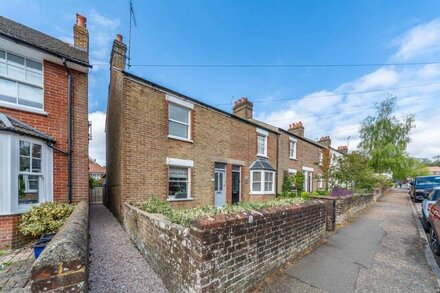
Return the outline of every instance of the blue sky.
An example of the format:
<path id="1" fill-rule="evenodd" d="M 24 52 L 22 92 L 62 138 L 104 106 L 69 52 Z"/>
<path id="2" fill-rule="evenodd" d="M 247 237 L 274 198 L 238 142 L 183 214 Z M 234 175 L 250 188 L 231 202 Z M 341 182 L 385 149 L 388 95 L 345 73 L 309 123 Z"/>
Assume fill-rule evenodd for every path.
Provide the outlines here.
<path id="1" fill-rule="evenodd" d="M 440 61 L 440 21 L 437 17 L 440 6 L 438 1 L 190 1 L 146 1 L 134 0 L 137 22 L 132 34 L 132 64 L 314 64 L 414 62 Z M 324 135 L 331 135 L 335 146 L 347 143 L 347 136 L 351 137 L 350 148 L 356 147 L 359 122 L 373 110 L 374 103 L 381 101 L 389 94 L 398 95 L 398 115 L 416 113 L 417 124 L 409 150 L 411 154 L 420 157 L 429 157 L 440 154 L 440 135 L 433 125 L 440 125 L 440 85 L 431 83 L 440 82 L 440 65 L 393 67 L 255 68 L 229 68 L 131 67 L 130 72 L 226 110 L 231 110 L 232 100 L 244 96 L 255 102 L 254 114 L 257 118 L 282 127 L 299 120 L 303 121 L 307 136 L 314 139 Z M 72 29 L 76 11 L 87 17 L 90 35 L 91 59 L 92 64 L 108 64 L 111 45 L 116 33 L 121 33 L 128 42 L 128 1 L 1 1 L 0 14 L 69 42 L 72 40 Z M 104 125 L 109 71 L 107 66 L 95 66 L 90 75 L 89 110 L 94 132 L 90 150 L 91 156 L 104 163 Z M 394 89 L 380 92 L 347 95 L 342 93 L 377 90 Z"/>

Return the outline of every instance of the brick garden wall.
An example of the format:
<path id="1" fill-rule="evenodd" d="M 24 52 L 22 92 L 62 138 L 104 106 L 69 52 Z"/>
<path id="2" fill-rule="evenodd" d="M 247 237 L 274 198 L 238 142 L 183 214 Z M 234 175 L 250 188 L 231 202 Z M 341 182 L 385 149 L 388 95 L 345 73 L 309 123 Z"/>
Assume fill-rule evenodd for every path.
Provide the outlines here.
<path id="1" fill-rule="evenodd" d="M 88 279 L 89 215 L 89 206 L 86 201 L 82 201 L 76 207 L 63 226 L 49 243 L 32 266 L 31 273 L 31 292 L 88 292 Z"/>
<path id="2" fill-rule="evenodd" d="M 369 194 L 358 194 L 346 197 L 324 196 L 313 196 L 313 197 L 321 200 L 325 203 L 327 210 L 327 231 L 334 231 L 337 223 L 339 225 L 350 221 L 351 219 L 359 214 L 380 198 L 388 189 L 380 188 L 379 189 L 375 189 L 373 193 Z"/>
<path id="3" fill-rule="evenodd" d="M 19 232 L 19 226 L 21 219 L 21 215 L 9 215 L 7 216 L 0 216 L 0 249 L 13 247 L 14 248 L 23 246 L 31 241 L 32 237 L 25 236 Z"/>
<path id="4" fill-rule="evenodd" d="M 287 260 L 318 244 L 324 235 L 326 227 L 326 207 L 322 202 L 312 201 L 304 204 L 268 209 L 257 212 L 218 216 L 195 221 L 190 229 L 171 223 L 161 215 L 147 213 L 129 204 L 124 204 L 124 226 L 130 237 L 155 271 L 163 280 L 168 289 L 173 292 L 222 292 L 245 291 L 250 289 L 254 286 L 267 274 L 281 265 Z"/>

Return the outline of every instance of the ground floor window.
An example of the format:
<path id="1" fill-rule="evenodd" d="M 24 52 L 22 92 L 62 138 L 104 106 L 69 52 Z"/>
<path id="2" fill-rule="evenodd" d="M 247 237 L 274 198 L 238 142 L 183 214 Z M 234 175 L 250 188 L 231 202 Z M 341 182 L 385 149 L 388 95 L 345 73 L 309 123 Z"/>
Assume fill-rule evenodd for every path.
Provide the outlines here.
<path id="1" fill-rule="evenodd" d="M 324 177 L 320 176 L 318 178 L 318 189 L 321 190 L 323 189 L 323 178 Z"/>
<path id="2" fill-rule="evenodd" d="M 189 196 L 190 168 L 186 167 L 179 167 L 169 166 L 169 197 L 175 199 L 181 199 L 188 198 Z"/>
<path id="3" fill-rule="evenodd" d="M 53 150 L 49 148 L 45 142 L 37 139 L 25 137 L 14 134 L 6 134 L 0 133 L 0 157 L 7 158 L 4 160 L 0 160 L 0 173 L 5 175 L 0 177 L 0 215 L 18 214 L 28 211 L 32 205 L 53 200 Z"/>
<path id="4" fill-rule="evenodd" d="M 255 171 L 251 171 L 251 193 L 254 194 L 274 194 L 275 192 L 274 188 L 275 184 L 274 185 L 275 179 L 275 171 L 255 170 Z"/>

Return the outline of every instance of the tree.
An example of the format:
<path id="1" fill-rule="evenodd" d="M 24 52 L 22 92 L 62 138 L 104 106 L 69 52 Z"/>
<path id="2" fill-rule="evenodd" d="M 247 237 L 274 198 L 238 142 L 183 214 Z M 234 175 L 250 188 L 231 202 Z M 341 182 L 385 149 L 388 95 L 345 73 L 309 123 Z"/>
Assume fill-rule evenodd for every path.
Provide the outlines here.
<path id="1" fill-rule="evenodd" d="M 401 168 L 396 169 L 394 173 L 393 172 L 393 177 L 396 179 L 400 179 L 413 178 L 417 176 L 429 175 L 429 170 L 428 170 L 426 165 L 423 160 L 418 159 L 411 157 L 406 157 L 404 163 L 403 163 Z"/>
<path id="2" fill-rule="evenodd" d="M 343 186 L 348 188 L 355 189 L 366 189 L 371 190 L 376 182 L 374 173 L 372 169 L 369 165 L 369 159 L 364 155 L 358 152 L 351 152 L 353 153 L 338 157 L 335 165 L 331 167 L 330 174 L 332 181 L 337 182 Z"/>
<path id="3" fill-rule="evenodd" d="M 288 192 L 292 191 L 293 187 L 293 176 L 289 175 L 289 174 L 286 170 L 283 175 L 284 176 L 283 179 L 282 192 Z"/>
<path id="4" fill-rule="evenodd" d="M 370 158 L 369 163 L 375 172 L 380 173 L 391 171 L 394 173 L 405 167 L 407 155 L 406 151 L 410 138 L 409 134 L 414 125 L 414 116 L 410 115 L 403 117 L 401 121 L 393 115 L 396 107 L 396 97 L 388 96 L 386 100 L 379 104 L 375 115 L 368 116 L 362 123 L 360 134 L 361 141 L 359 147 L 363 154 Z"/>
<path id="5" fill-rule="evenodd" d="M 295 174 L 294 179 L 294 184 L 296 189 L 298 193 L 299 194 L 304 191 L 304 186 L 305 176 L 303 172 L 299 171 Z"/>

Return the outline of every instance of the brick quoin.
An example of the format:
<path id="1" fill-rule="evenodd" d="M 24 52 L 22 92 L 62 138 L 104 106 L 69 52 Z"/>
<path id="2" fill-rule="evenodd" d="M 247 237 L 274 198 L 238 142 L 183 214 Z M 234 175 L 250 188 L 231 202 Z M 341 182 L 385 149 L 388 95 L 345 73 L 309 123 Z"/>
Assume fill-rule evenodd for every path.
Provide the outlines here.
<path id="1" fill-rule="evenodd" d="M 67 88 L 67 72 L 63 66 L 44 60 L 44 110 L 47 115 L 33 113 L 0 106 L 0 112 L 11 116 L 53 137 L 56 141 L 55 146 L 64 151 L 68 150 L 67 140 L 68 134 L 67 125 L 68 121 Z M 88 200 L 88 74 L 72 70 L 73 78 L 73 137 L 72 198 L 74 203 L 84 200 Z M 68 169 L 67 156 L 54 150 L 53 155 L 53 197 L 56 202 L 67 202 L 67 187 Z M 22 245 L 29 239 L 20 234 L 18 230 L 20 215 L 0 216 L 0 246 L 9 246 L 16 247 Z"/>

